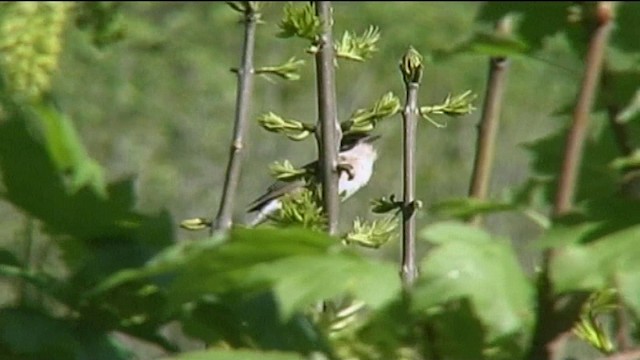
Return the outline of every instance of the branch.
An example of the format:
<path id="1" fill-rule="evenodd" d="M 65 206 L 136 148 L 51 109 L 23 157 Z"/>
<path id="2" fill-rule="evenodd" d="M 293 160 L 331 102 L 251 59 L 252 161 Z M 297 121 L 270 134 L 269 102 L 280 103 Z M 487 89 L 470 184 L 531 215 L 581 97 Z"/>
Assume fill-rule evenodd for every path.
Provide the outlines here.
<path id="1" fill-rule="evenodd" d="M 469 196 L 480 200 L 486 200 L 488 192 L 495 151 L 495 145 L 499 124 L 500 115 L 508 71 L 509 65 L 509 60 L 505 57 L 492 57 L 489 62 L 489 76 L 482 116 L 478 129 L 477 149 L 471 183 L 469 191 Z M 508 35 L 511 33 L 512 23 L 511 18 L 505 17 L 498 22 L 496 26 L 496 35 Z M 476 215 L 469 220 L 477 226 L 480 225 L 482 220 L 481 215 Z"/>
<path id="2" fill-rule="evenodd" d="M 588 118 L 592 108 L 601 72 L 605 52 L 610 33 L 613 26 L 613 2 L 598 2 L 598 10 L 599 22 L 592 33 L 586 58 L 585 71 L 577 103 L 573 115 L 573 122 L 566 139 L 563 162 L 556 195 L 553 212 L 555 217 L 563 215 L 572 210 L 579 168 L 582 158 L 584 143 L 588 127 Z"/>
<path id="3" fill-rule="evenodd" d="M 315 55 L 316 61 L 319 125 L 320 133 L 316 132 L 319 146 L 319 154 L 322 184 L 322 198 L 328 221 L 328 231 L 332 236 L 337 234 L 339 222 L 339 208 L 338 183 L 339 177 L 337 168 L 338 160 L 338 153 L 341 135 L 341 130 L 337 118 L 337 110 L 335 88 L 335 58 L 332 35 L 332 13 L 331 2 L 327 1 L 315 1 L 316 13 L 321 22 L 321 30 L 317 40 L 318 51 Z"/>
<path id="4" fill-rule="evenodd" d="M 573 122 L 566 139 L 564 158 L 553 210 L 553 217 L 557 218 L 566 214 L 572 209 L 575 192 L 579 166 L 581 162 L 585 138 L 588 126 L 588 117 L 592 107 L 601 71 L 607 43 L 614 24 L 614 2 L 598 2 L 596 15 L 597 23 L 590 35 L 590 40 L 586 56 L 586 61 L 583 80 L 573 116 Z M 554 358 L 576 321 L 585 302 L 588 298 L 588 294 L 584 293 L 573 294 L 562 297 L 554 296 L 549 271 L 549 266 L 555 253 L 551 250 L 547 250 L 543 255 L 543 271 L 539 280 L 537 322 L 532 339 L 532 344 L 528 354 L 525 358 L 531 360 L 549 360 Z"/>
<path id="5" fill-rule="evenodd" d="M 238 86 L 236 102 L 236 111 L 232 142 L 226 170 L 223 193 L 215 223 L 211 228 L 211 233 L 213 233 L 214 229 L 223 231 L 229 229 L 232 224 L 232 217 L 234 202 L 239 181 L 242 159 L 243 141 L 246 135 L 251 99 L 253 84 L 253 62 L 255 42 L 255 33 L 257 21 L 259 16 L 254 6 L 255 2 L 244 2 L 244 12 L 245 32 L 243 46 L 242 62 L 241 69 L 237 72 L 238 80 Z"/>
<path id="6" fill-rule="evenodd" d="M 411 47 L 403 57 L 400 66 L 406 90 L 406 100 L 403 112 L 403 126 L 404 130 L 403 139 L 403 197 L 402 214 L 403 230 L 402 265 L 401 272 L 403 280 L 406 286 L 411 286 L 417 277 L 416 254 L 416 221 L 415 211 L 417 207 L 415 197 L 415 185 L 416 167 L 415 163 L 417 122 L 420 111 L 418 105 L 417 97 L 423 69 L 422 56 Z"/>

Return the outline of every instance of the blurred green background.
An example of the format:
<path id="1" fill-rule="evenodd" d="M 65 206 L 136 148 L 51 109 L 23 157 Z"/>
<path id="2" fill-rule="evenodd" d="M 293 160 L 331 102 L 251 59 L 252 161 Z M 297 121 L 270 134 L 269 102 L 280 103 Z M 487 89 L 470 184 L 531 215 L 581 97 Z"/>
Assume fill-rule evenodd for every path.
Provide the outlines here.
<path id="1" fill-rule="evenodd" d="M 132 176 L 136 179 L 139 210 L 151 213 L 167 208 L 174 217 L 178 239 L 195 239 L 205 235 L 177 229 L 177 223 L 186 218 L 214 216 L 218 208 L 233 125 L 237 78 L 229 69 L 239 65 L 243 33 L 238 14 L 222 2 L 126 2 L 120 7 L 125 33 L 123 40 L 100 49 L 93 46 L 87 33 L 68 26 L 60 67 L 54 78 L 54 94 L 64 112 L 72 117 L 92 157 L 105 167 L 109 180 Z M 397 63 L 410 44 L 424 54 L 451 47 L 469 38 L 475 29 L 489 29 L 492 25 L 474 22 L 480 2 L 335 2 L 335 37 L 350 29 L 359 33 L 371 25 L 379 27 L 382 35 L 377 54 L 365 63 L 340 62 L 337 71 L 338 111 L 342 120 L 357 109 L 370 106 L 389 90 L 404 100 L 404 90 Z M 283 3 L 270 3 L 264 10 L 263 23 L 258 29 L 255 66 L 278 65 L 293 56 L 307 60 L 299 81 L 257 78 L 251 111 L 253 120 L 245 144 L 245 158 L 235 213 L 236 221 L 243 221 L 245 207 L 272 182 L 267 166 L 273 161 L 287 159 L 299 166 L 315 158 L 315 141 L 293 142 L 259 128 L 256 117 L 270 110 L 282 116 L 312 122 L 316 121 L 315 79 L 313 58 L 304 52 L 304 40 L 276 38 Z M 536 58 L 519 58 L 512 61 L 500 130 L 491 192 L 494 198 L 528 178 L 528 156 L 522 145 L 554 131 L 564 120 L 551 115 L 557 108 L 573 99 L 579 82 L 578 64 L 563 38 L 551 38 Z M 446 121 L 447 127 L 439 130 L 425 121 L 419 125 L 417 197 L 427 205 L 449 198 L 466 196 L 472 171 L 477 124 L 481 114 L 478 110 L 470 116 Z M 369 198 L 402 193 L 401 117 L 397 115 L 378 126 L 380 157 L 370 185 L 344 204 L 341 214 L 344 231 L 355 216 L 368 217 Z M 475 106 L 481 110 L 489 60 L 480 55 L 461 55 L 427 65 L 420 94 L 421 105 L 437 104 L 448 94 L 471 90 L 479 95 Z M 535 224 L 519 215 L 491 215 L 486 223 L 491 231 L 512 238 L 527 269 L 532 267 L 530 242 L 538 233 Z M 12 239 L 23 227 L 22 217 L 4 203 L 0 207 L 2 239 Z M 427 212 L 419 213 L 418 228 L 437 219 Z M 385 245 L 384 256 L 398 257 L 398 243 Z"/>

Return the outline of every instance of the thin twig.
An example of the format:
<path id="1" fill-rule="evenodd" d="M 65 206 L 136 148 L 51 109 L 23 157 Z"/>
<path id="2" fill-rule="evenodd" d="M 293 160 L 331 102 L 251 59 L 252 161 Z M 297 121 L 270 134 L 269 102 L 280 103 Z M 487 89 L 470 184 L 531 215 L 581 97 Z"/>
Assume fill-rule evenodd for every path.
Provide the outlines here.
<path id="1" fill-rule="evenodd" d="M 403 74 L 406 92 L 406 102 L 402 113 L 403 117 L 403 200 L 402 209 L 403 231 L 401 276 L 406 286 L 411 286 L 417 277 L 416 254 L 416 211 L 417 205 L 415 197 L 415 186 L 416 166 L 415 162 L 417 125 L 419 113 L 418 98 L 418 92 L 422 75 L 422 57 L 418 52 L 411 48 L 403 58 L 400 68 Z"/>
<path id="2" fill-rule="evenodd" d="M 332 10 L 330 1 L 315 1 L 316 13 L 322 24 L 322 29 L 318 40 L 316 56 L 316 62 L 319 127 L 320 131 L 316 133 L 318 139 L 320 167 L 322 175 L 322 195 L 324 206 L 328 219 L 328 233 L 334 235 L 338 233 L 339 218 L 338 173 L 337 167 L 339 146 L 341 137 L 341 131 L 337 116 L 337 109 L 335 89 L 335 56 L 333 47 L 332 28 Z"/>
<path id="3" fill-rule="evenodd" d="M 233 139 L 230 150 L 226 171 L 223 192 L 216 220 L 211 229 L 211 234 L 215 230 L 219 230 L 223 231 L 229 229 L 232 224 L 232 218 L 234 203 L 239 182 L 242 160 L 243 141 L 245 140 L 249 116 L 253 84 L 254 71 L 253 62 L 255 43 L 255 36 L 257 21 L 257 14 L 253 6 L 247 3 L 245 7 L 244 19 L 245 27 L 245 31 L 243 45 L 242 63 L 241 68 L 237 71 L 238 81 L 238 87 L 237 91 L 235 121 L 233 133 Z"/>
<path id="4" fill-rule="evenodd" d="M 505 57 L 492 57 L 489 62 L 489 76 L 482 116 L 478 128 L 478 133 L 477 148 L 469 194 L 470 197 L 482 200 L 487 198 L 493 164 L 495 149 L 495 145 L 499 124 L 500 115 L 508 71 L 509 65 L 509 60 Z M 508 35 L 511 31 L 512 25 L 511 18 L 505 17 L 498 22 L 496 26 L 496 33 L 500 35 Z M 479 215 L 475 215 L 470 222 L 477 226 L 481 225 L 482 217 Z"/>
<path id="5" fill-rule="evenodd" d="M 553 218 L 559 218 L 572 210 L 576 187 L 579 166 L 581 162 L 585 139 L 587 131 L 589 114 L 592 108 L 602 67 L 606 47 L 613 25 L 614 7 L 612 2 L 597 2 L 597 23 L 592 32 L 587 53 L 583 79 L 573 116 L 573 122 L 567 136 L 564 153 L 564 158 L 553 209 Z M 551 281 L 549 275 L 549 266 L 555 253 L 551 250 L 547 250 L 543 255 L 543 268 L 538 289 L 538 300 L 537 321 L 532 340 L 532 344 L 526 359 L 533 360 L 547 360 L 554 359 L 559 351 L 578 317 L 583 306 L 588 297 L 586 293 L 571 294 L 561 298 L 554 296 Z"/>

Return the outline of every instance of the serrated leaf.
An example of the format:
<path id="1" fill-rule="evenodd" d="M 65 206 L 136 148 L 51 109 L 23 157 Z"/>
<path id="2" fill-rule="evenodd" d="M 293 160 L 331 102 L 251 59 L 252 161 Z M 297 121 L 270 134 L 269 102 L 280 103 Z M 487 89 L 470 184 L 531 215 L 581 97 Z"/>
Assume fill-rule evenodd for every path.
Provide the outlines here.
<path id="1" fill-rule="evenodd" d="M 287 319 L 295 312 L 303 309 L 319 301 L 342 294 L 349 294 L 363 301 L 374 309 L 384 305 L 396 295 L 400 289 L 400 283 L 396 268 L 391 264 L 368 260 L 358 257 L 345 254 L 334 254 L 336 255 L 303 256 L 284 259 L 272 264 L 257 265 L 249 274 L 249 278 L 255 277 L 257 281 L 268 279 L 273 285 L 274 291 L 278 299 L 283 318 Z"/>
<path id="2" fill-rule="evenodd" d="M 525 42 L 530 45 L 530 51 L 541 49 L 544 39 L 566 29 L 567 25 L 567 11 L 571 3 L 567 2 L 558 1 L 556 2 L 488 2 L 483 5 L 478 14 L 478 19 L 495 23 L 508 14 L 518 14 L 521 18 L 516 28 L 516 33 L 520 35 Z M 544 19 L 542 24 L 540 19 Z"/>
<path id="3" fill-rule="evenodd" d="M 609 127 L 603 124 L 604 119 L 593 118 L 589 135 L 585 140 L 583 160 L 580 166 L 580 175 L 577 186 L 576 195 L 576 203 L 597 197 L 611 197 L 618 189 L 620 174 L 609 167 L 610 162 L 618 156 L 618 149 L 614 141 L 614 137 Z M 549 180 L 544 187 L 544 192 L 547 203 L 553 203 L 557 186 L 557 176 L 560 172 L 563 156 L 567 129 L 563 127 L 545 137 L 525 145 L 532 158 L 531 167 L 536 177 L 541 175 Z"/>
<path id="4" fill-rule="evenodd" d="M 634 274 L 640 275 L 640 269 L 637 265 L 637 260 L 640 255 L 640 250 L 637 246 L 637 240 L 640 236 L 640 226 L 636 225 L 606 233 L 595 239 L 590 239 L 589 243 L 585 245 L 578 244 L 557 248 L 551 264 L 551 277 L 556 291 L 560 293 L 578 290 L 595 290 L 603 287 L 613 281 L 618 272 L 627 273 L 627 279 Z"/>
<path id="5" fill-rule="evenodd" d="M 170 288 L 169 297 L 175 305 L 194 300 L 205 294 L 212 294 L 231 291 L 251 291 L 272 288 L 278 301 L 283 317 L 288 318 L 295 312 L 316 301 L 345 292 L 361 298 L 373 307 L 380 306 L 392 296 L 400 288 L 397 273 L 393 266 L 387 264 L 364 259 L 347 252 L 340 244 L 338 240 L 324 234 L 300 229 L 234 229 L 231 234 L 229 241 L 214 249 L 206 251 L 191 259 L 187 267 L 179 273 L 175 281 Z M 380 283 L 384 283 L 385 290 L 379 288 Z"/>
<path id="6" fill-rule="evenodd" d="M 479 54 L 494 57 L 511 57 L 524 54 L 530 49 L 527 43 L 518 38 L 514 35 L 500 35 L 493 33 L 476 32 L 472 38 L 448 50 L 440 51 L 435 54 L 437 58 L 443 58 L 462 53 L 468 53 Z"/>
<path id="7" fill-rule="evenodd" d="M 421 273 L 414 290 L 414 311 L 434 310 L 453 301 L 467 299 L 476 315 L 485 328 L 488 341 L 492 341 L 506 335 L 528 329 L 532 321 L 533 289 L 519 265 L 514 253 L 508 245 L 492 237 L 480 229 L 467 225 L 451 223 L 439 223 L 426 228 L 421 235 L 437 245 L 422 262 Z"/>

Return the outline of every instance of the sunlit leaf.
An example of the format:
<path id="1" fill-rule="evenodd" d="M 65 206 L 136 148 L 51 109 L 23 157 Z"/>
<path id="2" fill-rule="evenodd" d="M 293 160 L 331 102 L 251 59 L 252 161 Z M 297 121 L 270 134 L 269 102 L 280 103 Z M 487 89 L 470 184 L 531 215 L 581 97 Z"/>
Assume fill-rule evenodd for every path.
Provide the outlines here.
<path id="1" fill-rule="evenodd" d="M 438 312 L 438 308 L 455 301 L 467 299 L 473 311 L 485 328 L 488 342 L 500 337 L 528 329 L 532 322 L 532 287 L 522 270 L 510 246 L 499 239 L 495 239 L 480 229 L 466 225 L 444 223 L 427 227 L 420 235 L 437 245 L 422 262 L 421 274 L 414 291 L 414 310 Z"/>
<path id="2" fill-rule="evenodd" d="M 381 306 L 399 290 L 399 282 L 396 271 L 392 265 L 365 259 L 350 253 L 338 241 L 324 234 L 300 229 L 236 229 L 231 234 L 229 241 L 217 248 L 203 252 L 191 260 L 186 268 L 179 273 L 171 288 L 170 296 L 176 305 L 186 301 L 191 301 L 205 294 L 242 290 L 247 291 L 270 288 L 275 292 L 283 317 L 288 318 L 294 311 L 302 309 L 316 301 L 345 292 L 360 298 L 372 306 Z"/>

